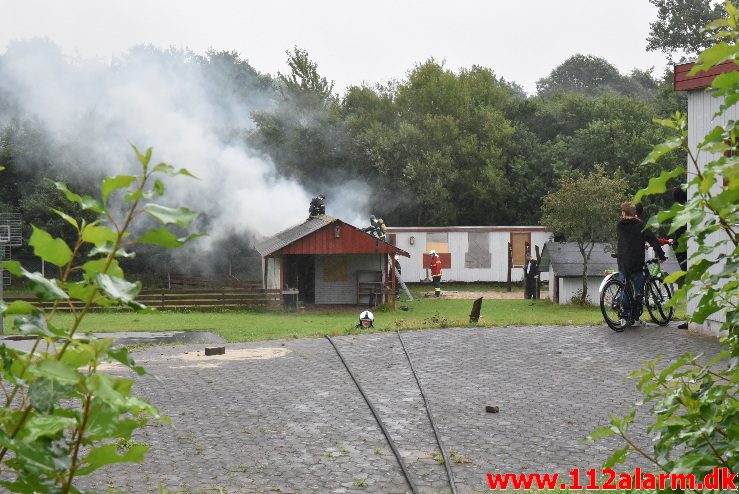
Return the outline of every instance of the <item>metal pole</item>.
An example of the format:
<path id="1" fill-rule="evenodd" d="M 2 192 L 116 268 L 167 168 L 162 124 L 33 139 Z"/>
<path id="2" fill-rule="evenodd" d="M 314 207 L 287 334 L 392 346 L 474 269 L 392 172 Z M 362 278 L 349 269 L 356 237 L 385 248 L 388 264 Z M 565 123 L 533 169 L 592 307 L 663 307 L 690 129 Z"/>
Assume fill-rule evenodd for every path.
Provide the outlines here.
<path id="1" fill-rule="evenodd" d="M 3 300 L 4 277 L 3 269 L 0 266 L 0 302 L 4 301 Z M 0 314 L 0 334 L 4 334 L 4 322 L 3 320 L 4 318 L 2 314 Z"/>

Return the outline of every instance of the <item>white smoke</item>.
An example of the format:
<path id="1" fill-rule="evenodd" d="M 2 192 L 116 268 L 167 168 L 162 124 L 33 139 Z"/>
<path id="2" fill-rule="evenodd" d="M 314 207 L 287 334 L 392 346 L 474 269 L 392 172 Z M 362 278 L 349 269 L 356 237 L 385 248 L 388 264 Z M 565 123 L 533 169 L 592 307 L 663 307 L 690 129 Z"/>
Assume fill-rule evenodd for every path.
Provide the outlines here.
<path id="1" fill-rule="evenodd" d="M 209 240 L 199 240 L 201 249 L 231 234 L 247 233 L 257 238 L 271 235 L 306 219 L 311 196 L 295 181 L 277 176 L 273 162 L 243 145 L 243 131 L 254 127 L 250 114 L 253 110 L 229 86 L 214 87 L 213 78 L 206 78 L 200 65 L 187 60 L 194 55 L 185 52 L 165 53 L 141 47 L 133 50 L 122 60 L 74 60 L 65 58 L 56 46 L 46 41 L 34 40 L 13 44 L 0 59 L 0 91 L 18 102 L 22 117 L 38 119 L 52 137 L 51 152 L 74 158 L 65 171 L 73 178 L 80 174 L 96 180 L 105 175 L 137 173 L 129 143 L 143 149 L 150 146 L 154 148 L 153 159 L 186 168 L 201 180 L 193 180 L 182 177 L 168 181 L 167 202 L 200 211 L 209 219 Z M 333 193 L 328 190 L 328 213 L 362 223 L 369 192 L 365 185 L 351 184 Z M 269 95 L 255 92 L 248 101 L 262 109 L 269 105 Z"/>

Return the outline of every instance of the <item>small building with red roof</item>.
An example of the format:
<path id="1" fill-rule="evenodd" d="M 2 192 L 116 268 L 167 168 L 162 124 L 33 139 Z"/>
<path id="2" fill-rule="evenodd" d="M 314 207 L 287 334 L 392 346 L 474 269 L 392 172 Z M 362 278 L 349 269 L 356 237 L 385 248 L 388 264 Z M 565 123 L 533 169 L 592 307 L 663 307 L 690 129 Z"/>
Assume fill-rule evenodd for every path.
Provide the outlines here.
<path id="1" fill-rule="evenodd" d="M 319 215 L 264 240 L 255 246 L 262 257 L 262 281 L 265 289 L 280 289 L 286 303 L 295 298 L 305 304 L 330 304 L 375 305 L 387 301 L 395 289 L 395 279 L 392 267 L 392 255 L 410 257 L 408 253 L 350 224 L 328 215 Z"/>

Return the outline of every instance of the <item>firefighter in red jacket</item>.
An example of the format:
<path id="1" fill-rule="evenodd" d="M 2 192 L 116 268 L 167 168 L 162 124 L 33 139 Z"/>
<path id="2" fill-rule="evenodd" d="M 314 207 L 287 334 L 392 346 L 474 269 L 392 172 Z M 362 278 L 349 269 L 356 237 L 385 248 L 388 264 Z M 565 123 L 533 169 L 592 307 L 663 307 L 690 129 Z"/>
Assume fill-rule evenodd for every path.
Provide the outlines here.
<path id="1" fill-rule="evenodd" d="M 435 250 L 430 250 L 431 259 L 430 266 L 431 274 L 435 291 L 435 297 L 439 297 L 441 293 L 442 262 Z"/>

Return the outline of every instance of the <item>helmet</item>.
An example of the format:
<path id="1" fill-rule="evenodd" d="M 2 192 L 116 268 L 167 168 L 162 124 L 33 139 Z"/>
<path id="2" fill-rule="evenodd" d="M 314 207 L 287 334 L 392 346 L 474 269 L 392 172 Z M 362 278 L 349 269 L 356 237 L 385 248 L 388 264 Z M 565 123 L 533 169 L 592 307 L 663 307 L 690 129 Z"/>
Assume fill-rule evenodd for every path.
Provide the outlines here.
<path id="1" fill-rule="evenodd" d="M 432 256 L 436 256 L 437 254 L 435 250 L 432 250 L 428 253 Z"/>
<path id="2" fill-rule="evenodd" d="M 363 328 L 372 328 L 373 326 L 374 316 L 372 312 L 367 310 L 360 313 L 359 318 L 359 322 L 358 327 Z"/>

